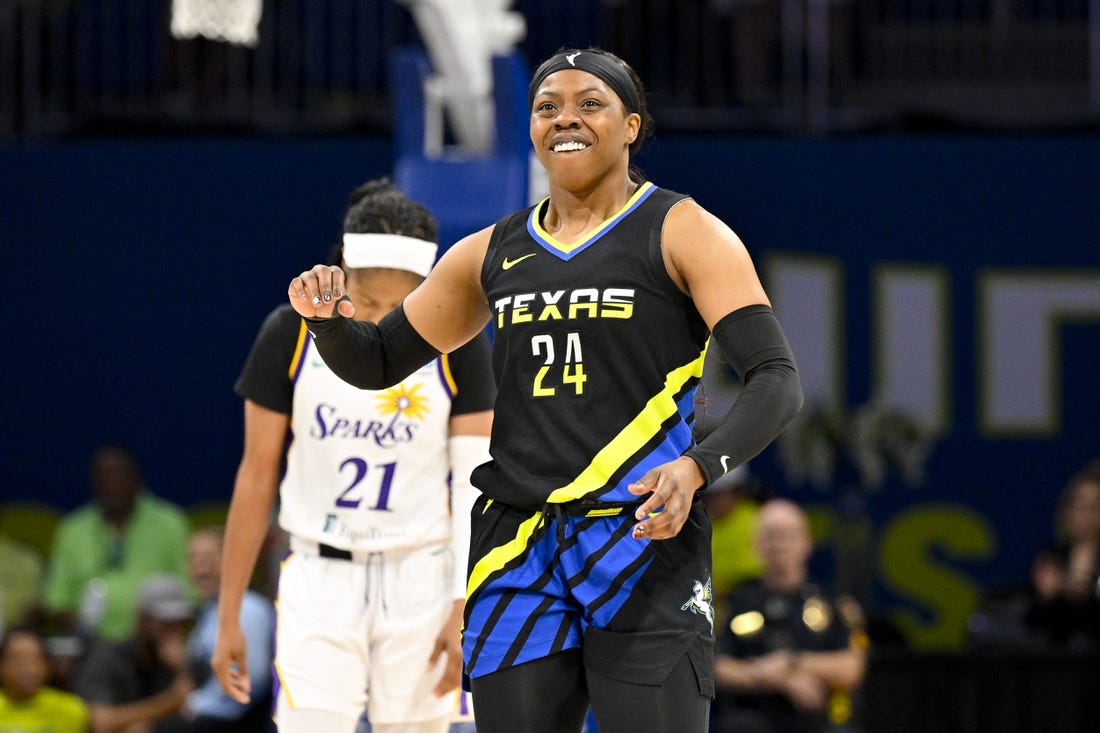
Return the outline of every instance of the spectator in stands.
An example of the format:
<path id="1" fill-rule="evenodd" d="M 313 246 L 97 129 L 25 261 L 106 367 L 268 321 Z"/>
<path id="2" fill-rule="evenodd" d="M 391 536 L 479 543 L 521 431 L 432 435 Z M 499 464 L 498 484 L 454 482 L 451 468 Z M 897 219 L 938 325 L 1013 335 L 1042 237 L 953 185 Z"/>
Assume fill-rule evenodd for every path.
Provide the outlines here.
<path id="1" fill-rule="evenodd" d="M 44 564 L 43 559 L 34 549 L 9 537 L 0 530 L 0 636 L 8 629 L 34 622 L 40 609 L 43 588 Z"/>
<path id="2" fill-rule="evenodd" d="M 134 602 L 138 585 L 153 573 L 168 573 L 185 577 L 188 522 L 182 510 L 149 493 L 134 453 L 120 445 L 104 445 L 93 453 L 90 470 L 92 501 L 63 518 L 58 527 L 48 567 L 44 605 L 58 631 L 84 630 L 117 642 L 130 637 L 134 630 Z"/>
<path id="3" fill-rule="evenodd" d="M 210 664 L 218 632 L 217 608 L 224 534 L 220 528 L 202 528 L 192 534 L 188 550 L 188 564 L 190 579 L 202 600 L 196 624 L 188 640 L 189 665 L 197 689 L 189 695 L 183 712 L 188 721 L 179 729 L 195 733 L 256 733 L 275 730 L 271 715 L 271 675 L 274 633 L 274 607 L 269 599 L 252 590 L 245 590 L 239 615 L 241 629 L 247 640 L 247 664 L 254 696 L 248 704 L 237 702 L 224 692 L 212 672 Z"/>
<path id="4" fill-rule="evenodd" d="M 761 507 L 758 519 L 757 547 L 764 564 L 764 577 L 742 584 L 729 597 L 730 622 L 720 630 L 715 665 L 716 698 L 714 722 L 716 731 L 735 733 L 805 733 L 838 730 L 851 719 L 851 693 L 861 685 L 865 673 L 867 640 L 861 610 L 852 598 L 830 599 L 808 577 L 808 562 L 813 550 L 808 521 L 802 509 L 786 499 L 771 499 Z"/>
<path id="5" fill-rule="evenodd" d="M 92 646 L 73 677 L 73 691 L 89 703 L 92 733 L 132 733 L 136 731 L 171 731 L 180 725 L 180 712 L 195 686 L 187 661 L 187 639 L 194 615 L 194 604 L 183 582 L 174 575 L 160 574 L 149 577 L 140 585 L 137 596 L 136 630 L 131 638 L 121 642 L 98 639 Z"/>
<path id="6" fill-rule="evenodd" d="M 1062 495 L 1057 513 L 1058 539 L 1039 553 L 1034 561 L 1032 571 L 1032 601 L 1024 622 L 1046 641 L 1076 649 L 1096 648 L 1100 643 L 1100 460 L 1094 460 L 1086 465 L 1070 479 Z"/>
<path id="7" fill-rule="evenodd" d="M 15 733 L 86 733 L 89 729 L 89 713 L 87 705 L 78 696 L 47 686 L 50 671 L 47 654 L 42 638 L 30 628 L 20 627 L 10 629 L 0 642 L 0 731 Z"/>

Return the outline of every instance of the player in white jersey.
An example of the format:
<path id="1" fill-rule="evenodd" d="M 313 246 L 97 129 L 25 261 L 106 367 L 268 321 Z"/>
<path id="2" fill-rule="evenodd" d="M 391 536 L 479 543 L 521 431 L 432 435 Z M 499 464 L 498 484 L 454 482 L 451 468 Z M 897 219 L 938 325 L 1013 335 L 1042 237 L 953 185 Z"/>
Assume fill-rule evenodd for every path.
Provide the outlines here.
<path id="1" fill-rule="evenodd" d="M 271 312 L 261 329 L 235 388 L 245 401 L 245 444 L 228 515 L 217 646 L 211 663 L 224 688 L 237 699 L 249 698 L 245 643 L 238 623 L 239 602 L 252 574 L 276 495 L 280 497 L 279 524 L 289 534 L 291 551 L 281 568 L 277 604 L 275 718 L 281 733 L 351 733 L 365 708 L 375 733 L 443 733 L 454 716 L 461 675 L 460 633 L 468 559 L 470 509 L 477 494 L 468 481 L 472 468 L 487 460 L 494 391 L 487 339 L 483 334 L 452 353 L 439 357 L 389 389 L 365 392 L 334 376 L 314 347 L 300 316 L 285 305 Z M 338 260 L 348 274 L 348 293 L 361 320 L 374 321 L 398 305 L 424 278 L 435 259 L 436 223 L 429 213 L 386 180 L 368 182 L 352 194 Z"/>

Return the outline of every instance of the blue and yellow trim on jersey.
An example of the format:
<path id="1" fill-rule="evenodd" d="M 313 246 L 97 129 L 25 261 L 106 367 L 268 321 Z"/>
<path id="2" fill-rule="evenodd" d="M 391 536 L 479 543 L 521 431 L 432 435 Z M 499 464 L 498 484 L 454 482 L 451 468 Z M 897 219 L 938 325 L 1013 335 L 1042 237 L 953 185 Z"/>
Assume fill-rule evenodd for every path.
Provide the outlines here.
<path id="1" fill-rule="evenodd" d="M 662 441 L 627 472 L 610 493 L 600 497 L 609 501 L 638 498 L 631 494 L 621 497 L 614 495 L 639 478 L 652 468 L 676 459 L 691 445 L 691 428 L 685 417 L 694 410 L 694 389 L 684 389 L 701 377 L 707 350 L 705 345 L 697 357 L 666 374 L 664 388 L 650 399 L 638 415 L 617 434 L 570 483 L 553 490 L 547 498 L 547 504 L 565 503 L 583 498 L 607 485 L 611 478 L 652 441 L 669 421 L 679 416 L 678 425 L 667 432 Z M 468 579 L 467 597 L 471 596 L 487 579 L 506 567 L 525 552 L 532 538 L 546 521 L 545 513 L 536 513 L 519 526 L 516 536 L 508 542 L 493 549 L 477 561 Z"/>
<path id="2" fill-rule="evenodd" d="M 571 244 L 565 244 L 560 242 L 543 228 L 541 222 L 542 216 L 549 201 L 549 197 L 542 200 L 532 209 L 527 222 L 527 229 L 531 236 L 546 250 L 560 259 L 568 261 L 613 229 L 616 224 L 639 206 L 657 189 L 650 181 L 643 182 L 619 211 L 613 216 L 603 222 L 581 239 Z"/>
<path id="3" fill-rule="evenodd" d="M 667 374 L 663 389 L 651 398 L 639 413 L 609 442 L 598 452 L 586 468 L 570 483 L 552 491 L 547 498 L 547 503 L 562 503 L 580 499 L 605 486 L 613 475 L 618 472 L 627 461 L 638 454 L 655 436 L 660 435 L 667 421 L 682 412 L 682 400 L 677 398 L 683 393 L 685 386 L 701 377 L 707 349 L 705 345 L 696 358 Z M 690 446 L 690 429 L 686 435 L 678 436 L 687 440 L 684 449 Z M 638 478 L 652 466 L 648 466 L 640 473 L 631 477 L 629 483 Z M 666 457 L 663 462 L 673 460 L 681 454 L 677 452 Z M 693 398 L 687 408 L 693 411 Z"/>

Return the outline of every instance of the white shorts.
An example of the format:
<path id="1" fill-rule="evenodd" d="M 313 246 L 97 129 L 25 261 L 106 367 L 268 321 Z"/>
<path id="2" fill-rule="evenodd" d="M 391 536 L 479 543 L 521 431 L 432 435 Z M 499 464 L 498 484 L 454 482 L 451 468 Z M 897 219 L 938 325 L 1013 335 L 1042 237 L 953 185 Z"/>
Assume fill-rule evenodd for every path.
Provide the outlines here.
<path id="1" fill-rule="evenodd" d="M 458 693 L 437 698 L 432 691 L 441 675 L 445 658 L 429 669 L 428 662 L 437 636 L 452 609 L 452 553 L 446 541 L 415 549 L 355 554 L 352 560 L 319 557 L 316 545 L 291 538 L 291 553 L 282 565 L 278 587 L 275 665 L 278 679 L 277 708 L 285 705 L 293 709 L 319 709 L 358 719 L 365 709 L 373 723 L 412 723 L 455 716 Z"/>

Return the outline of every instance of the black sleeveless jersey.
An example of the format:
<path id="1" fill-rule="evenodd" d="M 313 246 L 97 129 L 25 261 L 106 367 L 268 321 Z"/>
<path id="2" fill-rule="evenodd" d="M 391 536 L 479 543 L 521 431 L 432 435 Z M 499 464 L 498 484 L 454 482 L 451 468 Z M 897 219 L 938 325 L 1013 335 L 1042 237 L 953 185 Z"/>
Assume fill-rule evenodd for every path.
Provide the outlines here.
<path id="1" fill-rule="evenodd" d="M 565 245 L 552 238 L 540 225 L 549 200 L 500 220 L 493 231 L 481 275 L 495 330 L 493 362 L 498 388 L 491 444 L 492 461 L 475 470 L 472 483 L 490 498 L 517 507 L 538 510 L 546 504 L 583 499 L 618 503 L 638 500 L 625 488 L 653 467 L 675 459 L 693 445 L 694 397 L 704 362 L 708 330 L 692 301 L 675 286 L 662 261 L 661 230 L 669 209 L 687 197 L 644 183 L 617 214 L 576 243 Z"/>

